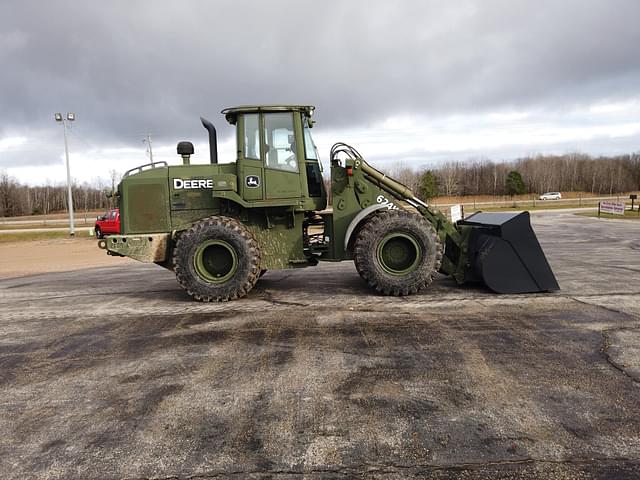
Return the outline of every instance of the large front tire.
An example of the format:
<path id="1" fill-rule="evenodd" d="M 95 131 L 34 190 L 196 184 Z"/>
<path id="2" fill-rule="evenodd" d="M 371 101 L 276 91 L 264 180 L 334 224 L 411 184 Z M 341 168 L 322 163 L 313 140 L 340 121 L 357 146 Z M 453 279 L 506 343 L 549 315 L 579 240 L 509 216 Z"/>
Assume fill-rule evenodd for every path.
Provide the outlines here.
<path id="1" fill-rule="evenodd" d="M 432 282 L 434 274 L 439 270 L 442 259 L 443 250 L 442 245 L 434 228 L 424 217 L 402 210 L 377 211 L 367 219 L 357 235 L 353 248 L 353 256 L 357 271 L 370 286 L 383 295 L 402 296 L 413 294 L 425 288 Z"/>
<path id="2" fill-rule="evenodd" d="M 176 244 L 173 254 L 173 267 L 178 283 L 196 300 L 209 302 L 214 301 L 226 301 L 244 297 L 255 285 L 259 277 L 261 260 L 258 243 L 248 229 L 238 220 L 222 216 L 215 216 L 200 221 L 181 234 Z"/>

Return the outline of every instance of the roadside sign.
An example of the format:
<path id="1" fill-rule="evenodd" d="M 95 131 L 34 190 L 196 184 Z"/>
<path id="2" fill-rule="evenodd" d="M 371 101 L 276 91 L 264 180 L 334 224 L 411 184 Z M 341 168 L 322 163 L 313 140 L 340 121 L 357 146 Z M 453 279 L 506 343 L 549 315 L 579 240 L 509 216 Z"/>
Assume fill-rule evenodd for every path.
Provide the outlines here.
<path id="1" fill-rule="evenodd" d="M 458 204 L 450 207 L 451 222 L 452 220 L 453 224 L 462 219 L 462 209 L 460 204 Z"/>
<path id="2" fill-rule="evenodd" d="M 609 201 L 601 201 L 599 204 L 600 212 L 605 213 L 621 215 L 624 215 L 625 203 L 621 202 Z"/>

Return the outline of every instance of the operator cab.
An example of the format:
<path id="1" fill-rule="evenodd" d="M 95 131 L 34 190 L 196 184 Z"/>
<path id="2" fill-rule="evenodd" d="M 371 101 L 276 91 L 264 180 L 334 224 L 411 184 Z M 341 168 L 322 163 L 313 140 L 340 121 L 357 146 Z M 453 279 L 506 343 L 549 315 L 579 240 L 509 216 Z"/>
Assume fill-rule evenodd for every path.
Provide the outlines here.
<path id="1" fill-rule="evenodd" d="M 323 182 L 318 152 L 311 135 L 313 106 L 243 106 L 222 110 L 228 122 L 237 128 L 237 156 L 239 192 L 246 201 L 281 200 L 291 199 L 299 201 L 306 210 L 321 210 L 326 208 L 326 193 Z"/>

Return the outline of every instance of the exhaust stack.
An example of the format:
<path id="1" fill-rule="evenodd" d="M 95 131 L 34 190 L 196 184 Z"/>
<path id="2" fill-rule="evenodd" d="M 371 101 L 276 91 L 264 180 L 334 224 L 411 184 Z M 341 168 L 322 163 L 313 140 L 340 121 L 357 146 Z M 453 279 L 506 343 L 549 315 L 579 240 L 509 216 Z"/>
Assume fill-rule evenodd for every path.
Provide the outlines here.
<path id="1" fill-rule="evenodd" d="M 204 118 L 200 117 L 202 124 L 207 130 L 209 135 L 210 153 L 210 164 L 218 164 L 217 139 L 217 134 L 216 130 L 214 126 L 211 122 Z"/>

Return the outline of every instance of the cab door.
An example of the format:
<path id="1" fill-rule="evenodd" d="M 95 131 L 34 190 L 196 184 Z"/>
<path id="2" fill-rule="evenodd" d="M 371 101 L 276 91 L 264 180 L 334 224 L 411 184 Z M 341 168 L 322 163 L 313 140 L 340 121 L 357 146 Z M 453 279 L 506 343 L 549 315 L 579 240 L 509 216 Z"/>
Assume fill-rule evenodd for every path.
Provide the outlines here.
<path id="1" fill-rule="evenodd" d="M 118 210 L 109 210 L 104 223 L 103 232 L 111 234 L 119 233 L 118 222 L 117 220 L 119 215 Z"/>
<path id="2" fill-rule="evenodd" d="M 114 232 L 115 234 L 119 234 L 120 232 L 120 217 L 119 210 L 116 210 L 116 215 L 114 227 Z"/>
<path id="3" fill-rule="evenodd" d="M 301 194 L 301 184 L 298 157 L 297 138 L 293 112 L 272 112 L 263 114 L 263 143 L 265 161 L 264 166 L 264 190 L 266 199 L 284 199 L 299 198 Z"/>
<path id="4" fill-rule="evenodd" d="M 237 134 L 238 142 L 238 164 L 240 165 L 238 182 L 241 196 L 247 201 L 263 200 L 264 196 L 264 180 L 263 153 L 260 124 L 260 115 L 257 113 L 247 113 L 239 117 Z"/>

